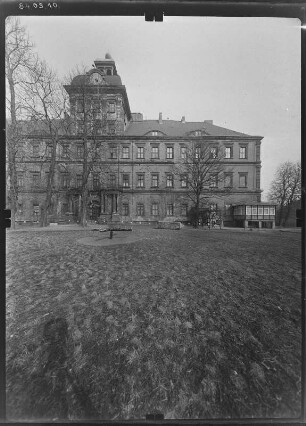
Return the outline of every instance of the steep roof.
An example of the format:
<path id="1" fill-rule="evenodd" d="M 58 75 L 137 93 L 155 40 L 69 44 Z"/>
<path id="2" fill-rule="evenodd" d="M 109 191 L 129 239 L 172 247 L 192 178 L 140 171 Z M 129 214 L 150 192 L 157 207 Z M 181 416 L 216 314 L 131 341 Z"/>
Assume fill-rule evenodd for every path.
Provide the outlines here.
<path id="1" fill-rule="evenodd" d="M 164 120 L 160 124 L 158 120 L 145 120 L 141 121 L 134 121 L 130 122 L 125 131 L 124 135 L 129 136 L 143 136 L 152 131 L 157 131 L 162 133 L 166 136 L 173 137 L 183 137 L 196 130 L 202 130 L 206 135 L 213 136 L 231 136 L 250 137 L 250 135 L 238 132 L 215 125 L 210 122 L 184 122 L 172 120 Z"/>

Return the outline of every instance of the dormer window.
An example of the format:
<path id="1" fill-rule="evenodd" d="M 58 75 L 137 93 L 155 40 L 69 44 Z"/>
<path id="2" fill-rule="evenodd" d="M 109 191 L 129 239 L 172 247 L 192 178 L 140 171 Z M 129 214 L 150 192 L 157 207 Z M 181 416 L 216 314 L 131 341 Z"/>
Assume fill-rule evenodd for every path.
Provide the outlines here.
<path id="1" fill-rule="evenodd" d="M 157 130 L 154 130 L 150 131 L 145 134 L 144 135 L 144 136 L 151 137 L 163 136 L 166 135 L 162 132 Z"/>
<path id="2" fill-rule="evenodd" d="M 202 132 L 199 130 L 198 130 L 194 132 L 194 136 L 201 136 Z"/>

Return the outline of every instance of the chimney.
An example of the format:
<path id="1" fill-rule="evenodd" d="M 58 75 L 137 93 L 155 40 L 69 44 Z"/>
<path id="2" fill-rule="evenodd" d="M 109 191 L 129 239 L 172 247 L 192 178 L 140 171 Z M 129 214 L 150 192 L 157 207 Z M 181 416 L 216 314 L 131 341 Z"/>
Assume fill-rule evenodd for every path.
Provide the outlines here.
<path id="1" fill-rule="evenodd" d="M 181 123 L 185 123 L 185 116 L 182 116 L 181 121 Z"/>
<path id="2" fill-rule="evenodd" d="M 163 123 L 162 118 L 162 114 L 160 111 L 159 116 L 159 124 L 162 124 Z"/>

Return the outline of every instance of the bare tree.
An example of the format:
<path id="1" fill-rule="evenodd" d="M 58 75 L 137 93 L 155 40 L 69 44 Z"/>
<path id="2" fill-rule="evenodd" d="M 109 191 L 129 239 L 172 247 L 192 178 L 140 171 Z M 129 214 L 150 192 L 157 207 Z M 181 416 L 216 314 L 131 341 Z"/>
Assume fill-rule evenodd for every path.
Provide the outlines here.
<path id="1" fill-rule="evenodd" d="M 58 164 L 57 160 L 58 148 L 61 136 L 69 133 L 69 127 L 70 123 L 66 113 L 67 98 L 57 77 L 54 71 L 49 68 L 45 62 L 38 60 L 34 69 L 29 71 L 28 79 L 23 82 L 23 94 L 24 92 L 23 104 L 26 109 L 27 113 L 31 118 L 30 122 L 33 126 L 32 131 L 39 131 L 41 135 L 45 136 L 47 142 L 43 148 L 44 152 L 43 159 L 46 159 L 40 162 L 47 172 L 47 180 L 45 190 L 45 199 L 41 209 L 40 224 L 43 227 L 48 225 L 48 216 L 50 212 L 52 197 L 54 190 L 54 181 L 56 170 Z"/>
<path id="2" fill-rule="evenodd" d="M 185 198 L 192 204 L 193 220 L 194 226 L 197 227 L 199 222 L 201 208 L 208 207 L 209 203 L 214 199 L 222 197 L 230 192 L 231 182 L 220 188 L 220 184 L 225 180 L 225 171 L 231 172 L 225 169 L 224 158 L 223 153 L 221 149 L 204 142 L 193 142 L 184 147 L 182 157 L 178 165 L 174 166 L 174 174 L 179 177 L 182 183 L 181 187 L 186 187 Z"/>
<path id="3" fill-rule="evenodd" d="M 7 170 L 8 198 L 11 211 L 11 225 L 14 230 L 17 209 L 18 193 L 17 166 L 17 158 L 23 148 L 22 129 L 20 121 L 23 116 L 24 108 L 23 101 L 20 95 L 21 85 L 30 70 L 32 70 L 36 59 L 33 50 L 33 45 L 30 41 L 25 29 L 20 23 L 19 19 L 15 17 L 9 17 L 6 22 L 5 35 L 5 63 L 7 91 L 7 97 L 6 102 L 8 114 L 6 136 Z"/>
<path id="4" fill-rule="evenodd" d="M 290 214 L 293 202 L 299 200 L 301 197 L 301 166 L 300 162 L 292 163 L 294 162 L 285 162 L 279 166 L 276 172 L 274 180 L 272 182 L 269 194 L 269 197 L 278 204 L 279 208 L 278 217 L 278 222 L 280 226 L 285 226 Z"/>

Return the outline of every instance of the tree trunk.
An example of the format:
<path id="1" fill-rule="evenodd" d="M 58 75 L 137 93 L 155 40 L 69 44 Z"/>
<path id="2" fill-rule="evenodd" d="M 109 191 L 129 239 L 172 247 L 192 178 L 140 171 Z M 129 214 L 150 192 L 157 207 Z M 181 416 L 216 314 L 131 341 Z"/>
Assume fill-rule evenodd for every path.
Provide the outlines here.
<path id="1" fill-rule="evenodd" d="M 18 195 L 17 186 L 17 181 L 16 162 L 15 153 L 13 147 L 9 145 L 12 141 L 11 140 L 8 144 L 8 157 L 9 185 L 9 196 L 10 200 L 11 220 L 11 229 L 15 229 L 16 225 L 15 220 L 16 220 L 17 206 Z"/>
<path id="2" fill-rule="evenodd" d="M 87 225 L 87 209 L 88 195 L 88 191 L 87 187 L 84 187 L 82 190 L 82 196 L 81 211 L 80 220 L 80 224 L 82 227 L 86 227 Z"/>
<path id="3" fill-rule="evenodd" d="M 284 206 L 281 202 L 280 207 L 278 218 L 279 226 L 283 226 L 283 218 Z"/>
<path id="4" fill-rule="evenodd" d="M 17 210 L 18 191 L 17 184 L 16 158 L 17 132 L 16 105 L 15 90 L 15 86 L 12 71 L 10 67 L 8 61 L 7 72 L 7 77 L 9 85 L 11 106 L 10 105 L 11 125 L 10 133 L 8 130 L 7 135 L 8 162 L 9 180 L 10 205 L 11 213 L 11 228 L 15 230 L 15 222 Z"/>
<path id="5" fill-rule="evenodd" d="M 43 204 L 43 206 L 41 210 L 40 226 L 43 227 L 47 227 L 48 225 L 48 216 L 49 210 L 51 203 L 52 191 L 48 190 L 47 191 L 46 198 Z"/>
<path id="6" fill-rule="evenodd" d="M 48 215 L 50 211 L 51 202 L 53 193 L 54 178 L 56 162 L 57 137 L 55 136 L 52 141 L 52 148 L 51 159 L 50 163 L 48 179 L 46 191 L 46 196 L 42 212 L 40 226 L 44 227 L 48 226 Z M 50 127 L 50 131 L 52 132 L 51 125 Z"/>
<path id="7" fill-rule="evenodd" d="M 83 142 L 83 149 L 84 155 L 82 185 L 82 202 L 81 207 L 80 224 L 83 228 L 87 226 L 87 214 L 88 192 L 88 181 L 90 170 L 90 168 L 88 162 L 88 153 L 87 140 L 85 135 Z"/>
<path id="8" fill-rule="evenodd" d="M 290 216 L 292 204 L 291 203 L 287 205 L 287 207 L 284 220 L 284 226 L 286 226 L 289 216 Z"/>
<path id="9" fill-rule="evenodd" d="M 195 220 L 194 227 L 197 228 L 198 228 L 199 224 L 199 218 L 200 214 L 199 209 L 200 202 L 198 198 L 195 205 Z"/>

